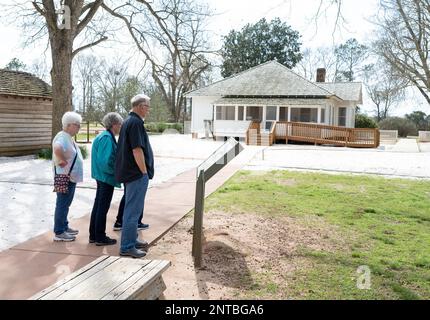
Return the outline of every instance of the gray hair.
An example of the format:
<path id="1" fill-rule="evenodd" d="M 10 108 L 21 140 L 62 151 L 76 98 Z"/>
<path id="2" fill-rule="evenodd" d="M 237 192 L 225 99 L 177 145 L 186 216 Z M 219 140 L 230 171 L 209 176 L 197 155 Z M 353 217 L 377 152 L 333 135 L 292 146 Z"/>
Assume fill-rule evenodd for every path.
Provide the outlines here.
<path id="1" fill-rule="evenodd" d="M 121 124 L 123 123 L 123 119 L 120 114 L 119 114 L 115 112 L 111 112 L 111 113 L 106 114 L 103 119 L 102 122 L 106 129 L 109 130 L 114 126 L 112 125 Z"/>
<path id="2" fill-rule="evenodd" d="M 143 103 L 149 103 L 151 99 L 150 98 L 150 97 L 144 94 L 138 94 L 131 99 L 131 103 L 133 108 L 138 106 Z"/>
<path id="3" fill-rule="evenodd" d="M 75 112 L 67 112 L 63 115 L 62 119 L 62 123 L 63 129 L 66 129 L 68 125 L 76 123 L 80 123 L 79 124 L 82 122 L 82 116 Z"/>

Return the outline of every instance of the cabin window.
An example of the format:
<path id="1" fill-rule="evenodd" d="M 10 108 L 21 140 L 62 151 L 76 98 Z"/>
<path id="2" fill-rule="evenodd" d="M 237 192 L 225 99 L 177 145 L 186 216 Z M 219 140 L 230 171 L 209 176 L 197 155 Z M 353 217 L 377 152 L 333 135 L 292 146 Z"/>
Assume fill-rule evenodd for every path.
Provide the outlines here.
<path id="1" fill-rule="evenodd" d="M 296 122 L 308 122 L 317 123 L 318 119 L 318 109 L 316 108 L 292 108 L 291 111 L 291 121 Z"/>
<path id="2" fill-rule="evenodd" d="M 346 116 L 347 110 L 344 106 L 343 108 L 339 108 L 338 123 L 339 126 L 346 126 Z"/>
<path id="3" fill-rule="evenodd" d="M 267 106 L 266 109 L 266 120 L 269 121 L 276 121 L 277 111 L 277 107 L 275 106 Z"/>
<path id="4" fill-rule="evenodd" d="M 247 107 L 247 120 L 250 121 L 257 121 L 261 122 L 263 117 L 263 107 L 259 107 L 249 106 L 251 107 Z"/>
<path id="5" fill-rule="evenodd" d="M 235 107 L 233 106 L 217 106 L 216 109 L 216 120 L 235 120 Z"/>
<path id="6" fill-rule="evenodd" d="M 242 121 L 245 120 L 244 117 L 244 106 L 238 106 L 238 121 Z"/>
<path id="7" fill-rule="evenodd" d="M 279 121 L 288 121 L 288 107 L 280 107 Z"/>

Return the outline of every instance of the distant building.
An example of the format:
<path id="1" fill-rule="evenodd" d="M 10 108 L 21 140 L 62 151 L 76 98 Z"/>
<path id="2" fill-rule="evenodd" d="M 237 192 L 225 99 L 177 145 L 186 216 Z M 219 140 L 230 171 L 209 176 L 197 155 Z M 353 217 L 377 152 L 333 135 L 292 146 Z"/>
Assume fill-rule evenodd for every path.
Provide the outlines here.
<path id="1" fill-rule="evenodd" d="M 52 91 L 50 86 L 45 82 L 30 73 L 0 69 L 0 156 L 17 156 L 37 153 L 40 149 L 49 148 L 51 144 L 52 114 Z"/>

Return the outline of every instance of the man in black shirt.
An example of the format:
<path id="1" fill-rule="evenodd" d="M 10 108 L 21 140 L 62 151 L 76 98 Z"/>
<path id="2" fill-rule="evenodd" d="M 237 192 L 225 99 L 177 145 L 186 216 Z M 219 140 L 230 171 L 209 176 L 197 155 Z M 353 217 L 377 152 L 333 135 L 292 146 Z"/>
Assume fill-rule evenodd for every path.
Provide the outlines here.
<path id="1" fill-rule="evenodd" d="M 131 98 L 132 110 L 122 126 L 119 138 L 115 170 L 115 177 L 118 182 L 124 183 L 127 190 L 126 195 L 122 229 L 120 255 L 138 258 L 144 257 L 147 253 L 143 249 L 147 248 L 147 243 L 137 238 L 137 230 L 139 217 L 144 208 L 144 203 L 149 181 L 154 175 L 154 162 L 152 149 L 144 125 L 143 118 L 148 114 L 150 106 L 150 98 L 145 95 L 141 94 Z"/>

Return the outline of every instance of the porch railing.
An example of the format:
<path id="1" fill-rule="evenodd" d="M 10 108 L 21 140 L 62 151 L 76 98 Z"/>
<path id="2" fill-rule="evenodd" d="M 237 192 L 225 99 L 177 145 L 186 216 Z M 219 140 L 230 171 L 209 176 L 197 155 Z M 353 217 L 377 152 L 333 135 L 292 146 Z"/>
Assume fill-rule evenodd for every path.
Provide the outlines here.
<path id="1" fill-rule="evenodd" d="M 255 133 L 260 134 L 260 122 L 254 121 L 252 121 L 249 125 L 248 129 L 246 133 L 246 144 L 251 144 L 250 138 L 255 138 L 251 136 L 253 135 L 251 134 Z"/>
<path id="2" fill-rule="evenodd" d="M 275 135 L 276 139 L 282 139 L 296 141 L 309 142 L 317 144 L 324 144 L 337 145 L 351 147 L 375 148 L 379 146 L 380 137 L 378 129 L 364 129 L 348 128 L 315 124 L 292 122 L 277 122 L 276 124 Z"/>

